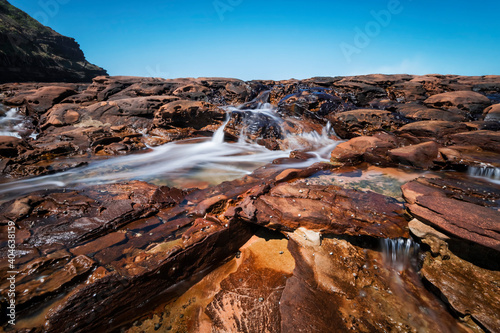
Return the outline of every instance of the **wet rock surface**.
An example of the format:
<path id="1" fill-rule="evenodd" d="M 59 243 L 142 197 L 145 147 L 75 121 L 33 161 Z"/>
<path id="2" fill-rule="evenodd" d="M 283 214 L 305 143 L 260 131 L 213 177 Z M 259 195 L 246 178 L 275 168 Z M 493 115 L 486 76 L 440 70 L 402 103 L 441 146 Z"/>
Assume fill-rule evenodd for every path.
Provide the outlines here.
<path id="1" fill-rule="evenodd" d="M 499 317 L 494 313 L 498 311 L 498 303 L 496 299 L 499 277 L 498 266 L 496 270 L 490 268 L 486 269 L 468 261 L 463 259 L 463 249 L 459 250 L 450 238 L 415 218 L 410 223 L 410 229 L 427 247 L 421 273 L 425 281 L 457 315 L 469 321 L 473 321 L 486 331 L 497 331 Z"/>
<path id="2" fill-rule="evenodd" d="M 407 203 L 406 207 L 411 215 L 447 234 L 500 252 L 499 223 L 500 219 L 499 206 L 500 192 L 498 187 L 481 180 L 469 181 L 449 177 L 451 178 L 421 178 L 403 185 L 402 190 Z"/>
<path id="3" fill-rule="evenodd" d="M 498 235 L 500 217 L 499 208 L 500 187 L 481 179 L 471 180 L 459 175 L 449 175 L 444 177 L 430 178 L 420 178 L 401 186 L 407 203 L 407 209 L 410 215 L 415 218 L 409 225 L 411 231 L 425 246 L 425 258 L 422 264 L 421 274 L 426 285 L 443 300 L 455 315 L 464 321 L 473 322 L 482 330 L 489 332 L 497 332 L 499 323 L 498 308 L 499 255 L 500 251 Z"/>
<path id="4" fill-rule="evenodd" d="M 281 81 L 249 81 L 217 78 L 171 79 L 99 76 L 90 84 L 28 83 L 0 85 L 0 103 L 15 109 L 23 120 L 24 130 L 0 137 L 0 167 L 3 195 L 0 207 L 0 259 L 8 258 L 7 226 L 16 224 L 16 296 L 19 331 L 68 331 L 287 332 L 376 331 L 498 332 L 500 187 L 495 176 L 500 163 L 495 99 L 487 98 L 500 92 L 499 76 L 465 77 L 446 75 L 370 75 Z M 183 161 L 194 177 L 184 186 L 167 185 L 156 179 L 150 183 L 131 179 L 108 182 L 106 176 L 89 167 L 79 183 L 69 178 L 78 176 L 78 166 L 112 163 L 120 155 L 139 160 L 145 156 Z M 225 151 L 250 142 L 270 155 L 273 162 L 216 185 L 209 185 L 192 160 L 196 154 L 204 158 L 209 146 Z M 0 310 L 5 311 L 7 305 L 8 281 L 0 281 Z M 48 177 L 34 192 L 28 179 L 18 179 L 37 175 Z M 194 141 L 208 144 L 186 155 L 178 152 Z M 28 188 L 9 196 L 8 185 Z M 153 150 L 175 142 L 179 150 Z M 5 277 L 9 262 L 1 259 L 0 270 Z M 327 158 L 318 158 L 320 148 L 328 147 Z M 128 167 L 119 165 L 115 169 L 126 172 Z M 245 155 L 249 164 L 256 155 Z"/>

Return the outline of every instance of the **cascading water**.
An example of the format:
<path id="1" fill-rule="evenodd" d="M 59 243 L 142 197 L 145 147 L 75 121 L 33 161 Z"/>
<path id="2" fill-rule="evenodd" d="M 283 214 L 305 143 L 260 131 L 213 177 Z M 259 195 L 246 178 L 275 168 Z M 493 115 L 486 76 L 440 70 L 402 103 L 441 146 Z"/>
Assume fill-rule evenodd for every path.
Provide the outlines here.
<path id="1" fill-rule="evenodd" d="M 11 136 L 21 138 L 19 133 L 23 128 L 23 116 L 19 114 L 17 108 L 13 108 L 8 110 L 4 115 L 0 117 L 0 136 Z"/>
<path id="2" fill-rule="evenodd" d="M 486 165 L 482 165 L 484 166 L 473 166 L 469 167 L 468 172 L 469 175 L 473 177 L 481 178 L 486 179 L 495 183 L 500 184 L 500 168 Z"/>
<path id="3" fill-rule="evenodd" d="M 226 118 L 227 118 L 221 127 L 220 127 L 215 131 L 213 136 L 211 142 L 215 144 L 222 144 L 224 141 L 225 134 L 224 130 L 230 120 L 230 114 L 228 114 Z"/>
<path id="4" fill-rule="evenodd" d="M 409 268 L 413 265 L 420 248 L 419 244 L 415 242 L 410 238 L 409 239 L 403 238 L 396 239 L 382 239 L 382 248 L 384 259 L 389 265 L 395 269 L 400 272 L 405 269 Z"/>
<path id="5" fill-rule="evenodd" d="M 223 181 L 235 179 L 250 173 L 257 168 L 267 164 L 276 159 L 288 157 L 291 150 L 306 147 L 315 147 L 310 153 L 316 157 L 294 164 L 272 166 L 277 168 L 294 167 L 305 167 L 320 161 L 328 161 L 328 155 L 339 142 L 330 138 L 332 133 L 329 125 L 321 133 L 285 134 L 289 146 L 284 150 L 270 150 L 252 141 L 247 137 L 239 138 L 238 142 L 224 142 L 225 130 L 231 119 L 231 115 L 236 112 L 263 115 L 278 123 L 283 122 L 271 105 L 266 103 L 258 103 L 254 109 L 227 107 L 228 116 L 223 125 L 216 131 L 211 139 L 197 140 L 185 140 L 181 142 L 173 142 L 160 146 L 152 148 L 147 152 L 112 158 L 102 161 L 94 162 L 87 166 L 55 174 L 47 175 L 0 184 L 0 202 L 33 191 L 63 187 L 76 187 L 95 184 L 99 184 L 137 180 L 144 180 L 155 184 L 181 187 L 198 186 L 203 183 L 210 185 L 214 185 Z"/>

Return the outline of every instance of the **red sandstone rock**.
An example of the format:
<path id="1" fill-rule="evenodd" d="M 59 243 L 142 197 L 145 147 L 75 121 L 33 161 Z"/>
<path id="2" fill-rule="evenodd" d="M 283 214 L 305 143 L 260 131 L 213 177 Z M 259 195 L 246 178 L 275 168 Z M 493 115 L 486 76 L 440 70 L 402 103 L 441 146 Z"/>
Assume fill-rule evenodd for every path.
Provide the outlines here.
<path id="1" fill-rule="evenodd" d="M 500 104 L 496 104 L 486 108 L 483 112 L 484 120 L 487 121 L 500 121 Z"/>
<path id="2" fill-rule="evenodd" d="M 296 180 L 329 169 L 329 165 L 306 169 L 276 170 L 262 168 L 246 177 L 205 190 L 188 192 L 138 182 L 93 187 L 80 190 L 42 191 L 2 205 L 2 225 L 14 219 L 18 227 L 17 249 L 24 255 L 17 259 L 23 275 L 18 288 L 20 296 L 19 318 L 50 307 L 40 322 L 30 324 L 35 330 L 72 331 L 126 329 L 135 318 L 156 316 L 151 307 L 174 300 L 201 277 L 230 258 L 254 231 L 255 224 L 289 232 L 291 252 L 281 247 L 276 256 L 286 255 L 289 260 L 277 269 L 272 263 L 276 258 L 272 252 L 244 254 L 242 266 L 230 266 L 224 279 L 203 281 L 214 288 L 198 313 L 200 326 L 179 326 L 179 330 L 203 331 L 208 322 L 214 330 L 248 329 L 277 331 L 320 330 L 330 331 L 333 323 L 342 330 L 410 330 L 415 327 L 438 331 L 461 331 L 464 327 L 433 296 L 412 274 L 390 275 L 391 267 L 384 268 L 379 251 L 373 245 L 379 237 L 407 237 L 407 223 L 402 214 L 402 204 L 381 195 L 324 185 L 310 186 Z M 30 111 L 36 101 L 28 105 L 25 97 L 46 91 L 37 99 L 45 104 L 37 112 L 40 134 L 36 140 L 23 141 L 6 138 L 0 144 L 13 154 L 0 162 L 0 168 L 9 175 L 29 175 L 64 168 L 64 161 L 52 160 L 56 156 L 86 156 L 81 161 L 91 161 L 96 155 L 128 152 L 144 147 L 142 133 L 149 128 L 157 143 L 201 135 L 210 135 L 226 117 L 217 106 L 247 102 L 264 90 L 272 89 L 268 100 L 276 104 L 288 94 L 304 98 L 302 113 L 320 118 L 285 119 L 286 129 L 295 134 L 321 129 L 325 121 L 320 114 L 336 103 L 386 109 L 352 111 L 339 128 L 347 138 L 374 132 L 374 138 L 360 137 L 338 146 L 346 150 L 338 155 L 376 164 L 387 159 L 386 150 L 402 145 L 414 152 L 405 156 L 415 164 L 428 162 L 428 155 L 419 158 L 416 147 L 434 152 L 431 141 L 418 146 L 419 142 L 439 139 L 443 145 L 455 142 L 455 146 L 440 148 L 436 164 L 451 161 L 462 167 L 471 163 L 498 161 L 494 122 L 457 122 L 481 103 L 431 105 L 445 110 L 431 109 L 417 103 L 430 95 L 455 90 L 474 90 L 486 94 L 498 93 L 499 77 L 463 77 L 448 75 L 402 76 L 377 75 L 342 78 L 317 78 L 306 80 L 244 82 L 239 80 L 209 78 L 172 80 L 125 77 L 97 77 L 92 85 L 49 85 L 73 90 L 71 97 L 53 97 L 46 84 L 0 85 L 1 98 Z M 482 254 L 486 263 L 497 252 L 496 238 L 500 194 L 494 186 L 464 178 L 432 178 L 409 183 L 403 187 L 409 214 L 416 212 L 449 236 L 450 250 L 454 241 L 471 253 Z M 494 284 L 485 283 L 485 279 L 496 280 L 496 275 L 474 270 L 462 263 L 455 268 L 442 261 L 424 263 L 423 277 L 446 297 L 456 316 L 471 328 L 479 330 L 474 321 L 491 330 L 496 324 L 494 298 L 481 295 L 465 299 L 463 295 L 485 291 L 495 295 Z M 261 125 L 255 135 L 267 146 L 280 147 L 279 136 Z M 407 120 L 398 118 L 400 114 L 415 120 L 440 119 L 446 122 L 417 122 L 397 131 Z M 226 129 L 235 141 L 242 125 Z M 1 239 L 0 257 L 6 258 L 6 242 Z M 2 275 L 8 269 L 3 259 L 0 264 Z M 332 98 L 316 98 L 328 90 Z M 301 151 L 290 157 L 307 157 Z M 475 278 L 479 287 L 469 288 Z M 144 306 L 131 308 L 131 301 Z M 282 238 L 273 235 L 267 242 Z M 400 283 L 392 283 L 395 276 Z"/>
<path id="3" fill-rule="evenodd" d="M 411 270 L 403 272 L 396 278 L 394 271 L 384 265 L 384 260 L 379 253 L 363 246 L 362 242 L 355 238 L 347 239 L 325 238 L 320 246 L 315 246 L 299 235 L 289 234 L 290 240 L 288 248 L 295 260 L 296 265 L 292 277 L 288 279 L 280 301 L 281 331 L 314 332 L 348 331 L 371 332 L 389 330 L 405 331 L 416 327 L 443 332 L 466 332 L 467 328 L 457 323 L 445 309 L 420 283 L 416 275 Z M 424 313 L 420 312 L 423 306 L 430 312 Z M 436 315 L 440 320 L 430 319 Z"/>
<path id="4" fill-rule="evenodd" d="M 289 231 L 302 227 L 328 234 L 369 235 L 373 237 L 400 237 L 406 234 L 406 222 L 399 214 L 402 208 L 395 200 L 372 192 L 361 192 L 343 189 L 335 186 L 296 186 L 292 183 L 279 185 L 273 188 L 267 193 L 265 188 L 252 189 L 252 194 L 248 193 L 249 198 L 255 197 L 257 199 L 244 200 L 241 205 L 242 212 L 241 217 L 250 222 L 256 223 L 271 229 Z"/>
<path id="5" fill-rule="evenodd" d="M 480 131 L 475 131 L 463 133 L 459 133 L 451 135 L 451 139 L 455 144 L 464 145 L 472 145 L 480 147 L 485 150 L 496 152 L 500 152 L 500 134 L 499 132 L 483 130 L 478 130 Z"/>
<path id="6" fill-rule="evenodd" d="M 425 169 L 433 167 L 433 163 L 438 157 L 438 151 L 439 145 L 433 141 L 429 141 L 420 144 L 408 146 L 403 147 L 394 149 L 388 151 L 388 154 L 392 160 L 403 165 L 408 165 L 417 168 L 421 168 Z"/>
<path id="7" fill-rule="evenodd" d="M 351 138 L 357 136 L 373 134 L 377 132 L 389 131 L 394 130 L 402 124 L 401 120 L 397 119 L 397 116 L 388 111 L 372 109 L 360 109 L 351 111 L 341 112 L 335 115 L 331 120 L 336 133 L 343 138 Z"/>
<path id="8" fill-rule="evenodd" d="M 452 180 L 441 187 L 435 186 L 441 182 L 432 180 L 419 179 L 406 184 L 402 188 L 403 194 L 408 203 L 406 207 L 411 215 L 447 234 L 470 242 L 479 244 L 485 247 L 500 251 L 500 239 L 499 235 L 500 227 L 498 223 L 500 216 L 499 210 L 490 208 L 491 204 L 497 208 L 496 200 L 490 198 L 498 198 L 500 194 L 499 190 L 481 181 L 474 181 L 469 183 Z M 475 191 L 481 191 L 477 194 L 482 195 L 482 200 L 475 198 Z M 481 184 L 482 188 L 474 184 Z M 467 195 L 472 198 L 467 199 Z"/>
<path id="9" fill-rule="evenodd" d="M 40 119 L 41 124 L 42 123 L 41 127 L 44 128 L 51 126 L 60 126 L 71 125 L 77 123 L 80 118 L 81 108 L 72 104 L 58 104 L 48 110 Z"/>
<path id="10" fill-rule="evenodd" d="M 491 103 L 489 99 L 483 95 L 476 92 L 468 91 L 455 91 L 451 92 L 448 92 L 431 96 L 423 102 L 427 105 L 437 108 L 450 109 L 459 109 L 465 111 L 469 113 L 471 117 L 475 117 L 483 111 L 485 107 L 489 106 Z"/>
<path id="11" fill-rule="evenodd" d="M 493 332 L 500 326 L 500 320 L 497 315 L 500 310 L 499 304 L 496 296 L 498 288 L 496 283 L 500 278 L 500 273 L 497 271 L 484 269 L 462 259 L 451 251 L 447 249 L 448 245 L 445 241 L 433 239 L 432 236 L 426 236 L 422 241 L 426 243 L 435 243 L 439 244 L 440 253 L 427 253 L 421 272 L 422 275 L 426 282 L 432 285 L 441 295 L 442 300 L 462 317 L 470 316 L 488 330 Z"/>
<path id="12" fill-rule="evenodd" d="M 414 103 L 410 103 L 408 104 L 402 104 L 397 107 L 398 112 L 407 118 L 412 119 L 418 121 L 427 120 L 450 121 L 458 122 L 467 120 L 466 113 L 462 111 L 457 109 L 443 110 L 439 109 L 429 108 L 423 105 Z"/>
<path id="13" fill-rule="evenodd" d="M 331 160 L 334 164 L 336 162 L 352 164 L 356 164 L 362 161 L 365 161 L 373 163 L 380 163 L 384 161 L 384 157 L 389 149 L 394 148 L 395 144 L 392 142 L 382 140 L 376 137 L 366 136 L 360 136 L 349 140 L 349 141 L 341 143 L 335 147 L 331 154 Z"/>
<path id="14" fill-rule="evenodd" d="M 207 103 L 203 102 L 188 101 L 182 100 L 169 103 L 159 109 L 155 114 L 154 125 L 160 127 L 192 127 L 196 129 L 201 129 L 214 121 L 220 121 L 224 119 L 225 112 Z"/>
<path id="15" fill-rule="evenodd" d="M 415 136 L 419 138 L 439 140 L 449 135 L 467 130 L 467 127 L 465 123 L 452 122 L 448 121 L 420 121 L 412 123 L 403 126 L 397 131 L 404 134 L 407 133 Z"/>
<path id="16" fill-rule="evenodd" d="M 29 91 L 26 93 L 4 101 L 8 104 L 18 105 L 27 104 L 29 111 L 35 115 L 35 116 L 44 113 L 54 105 L 60 102 L 67 97 L 77 94 L 72 85 L 68 85 L 68 87 L 62 86 L 45 86 L 33 91 Z"/>

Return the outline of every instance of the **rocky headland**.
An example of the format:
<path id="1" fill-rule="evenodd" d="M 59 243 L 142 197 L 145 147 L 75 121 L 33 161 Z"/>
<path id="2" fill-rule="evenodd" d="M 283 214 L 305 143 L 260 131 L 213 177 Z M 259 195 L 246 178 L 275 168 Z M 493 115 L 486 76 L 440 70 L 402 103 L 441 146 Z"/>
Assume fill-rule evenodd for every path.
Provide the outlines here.
<path id="1" fill-rule="evenodd" d="M 72 38 L 66 37 L 43 25 L 5 0 L 1 0 L 0 5 L 0 83 L 11 82 L 90 82 L 93 77 L 100 75 L 108 75 L 105 70 L 87 61 L 78 43 Z"/>
<path id="2" fill-rule="evenodd" d="M 469 77 L 450 75 L 371 75 L 350 77 L 318 77 L 305 80 L 269 81 L 246 81 L 219 78 L 173 79 L 98 76 L 90 83 L 12 83 L 0 85 L 0 100 L 4 114 L 16 112 L 19 125 L 14 134 L 0 137 L 1 209 L 2 245 L 0 249 L 0 276 L 8 272 L 6 227 L 12 220 L 16 227 L 16 307 L 18 318 L 15 328 L 3 322 L 3 330 L 63 332 L 119 331 L 130 332 L 403 332 L 500 332 L 500 192 L 499 177 L 500 157 L 500 76 Z M 221 182 L 198 178 L 179 183 L 175 173 L 171 184 L 157 179 L 142 181 L 136 172 L 129 180 L 105 178 L 109 175 L 94 163 L 116 161 L 122 158 L 142 158 L 146 164 L 165 157 L 164 163 L 197 157 L 207 152 L 190 149 L 206 142 L 224 149 L 251 144 L 254 154 L 245 155 L 249 162 L 262 150 L 271 157 L 254 170 Z M 8 281 L 2 279 L 0 308 L 6 313 Z M 168 149 L 163 155 L 147 155 L 173 145 L 180 148 L 180 157 Z M 131 172 L 135 168 L 124 165 L 111 172 Z"/>

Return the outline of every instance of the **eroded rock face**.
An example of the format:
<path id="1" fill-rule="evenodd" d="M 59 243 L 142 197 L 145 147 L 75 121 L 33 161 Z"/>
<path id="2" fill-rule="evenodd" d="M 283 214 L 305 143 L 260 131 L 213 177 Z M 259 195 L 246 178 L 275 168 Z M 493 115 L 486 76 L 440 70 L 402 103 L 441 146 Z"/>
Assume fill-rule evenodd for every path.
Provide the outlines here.
<path id="1" fill-rule="evenodd" d="M 406 134 L 406 133 L 425 140 L 434 139 L 438 139 L 445 140 L 446 137 L 452 134 L 466 131 L 467 127 L 465 123 L 461 123 L 445 121 L 419 121 L 402 126 L 399 130 L 402 133 Z"/>
<path id="2" fill-rule="evenodd" d="M 341 143 L 335 147 L 331 154 L 331 158 L 332 162 L 339 162 L 353 165 L 363 161 L 369 162 L 375 164 L 385 163 L 384 157 L 390 149 L 395 148 L 396 144 L 393 140 L 384 140 L 386 137 L 379 138 L 374 136 L 361 136 L 353 138 L 346 142 Z"/>
<path id="3" fill-rule="evenodd" d="M 500 188 L 483 180 L 472 180 L 465 177 L 420 178 L 401 187 L 407 203 L 408 212 L 416 218 L 409 223 L 410 231 L 424 244 L 425 256 L 420 272 L 427 286 L 447 304 L 462 321 L 476 326 L 476 331 L 496 331 L 499 325 L 497 297 L 498 293 L 499 269 L 498 260 L 500 252 L 498 232 Z"/>
<path id="4" fill-rule="evenodd" d="M 216 215 L 204 213 L 204 218 L 191 217 L 186 211 L 193 203 L 184 208 L 179 205 L 184 200 L 195 203 L 207 194 L 203 193 L 196 194 L 192 197 L 180 190 L 153 186 L 138 181 L 127 184 L 91 187 L 83 191 L 53 192 L 34 194 L 6 204 L 2 208 L 2 226 L 10 219 L 16 222 L 19 234 L 26 234 L 15 250 L 25 253 L 20 263 L 17 288 L 19 295 L 17 307 L 19 315 L 22 319 L 34 308 L 43 309 L 46 313 L 39 324 L 50 330 L 71 330 L 77 332 L 106 327 L 110 330 L 138 313 L 135 307 L 130 307 L 131 295 L 137 295 L 139 303 L 152 302 L 159 297 L 171 297 L 169 287 L 184 281 L 218 265 L 234 253 L 251 235 L 253 226 L 236 221 L 219 220 Z M 52 306 L 44 301 L 55 297 L 58 301 Z M 1 265 L 3 273 L 8 269 L 5 263 Z M 2 255 L 6 255 L 7 247 L 3 247 Z M 2 296 L 7 291 L 2 284 Z"/>
<path id="5" fill-rule="evenodd" d="M 36 117 L 48 111 L 51 107 L 72 95 L 76 94 L 75 85 L 55 86 L 48 85 L 32 90 L 22 91 L 14 96 L 5 100 L 6 104 L 17 106 L 26 105 L 29 113 Z"/>
<path id="6" fill-rule="evenodd" d="M 42 174 L 65 168 L 59 167 L 46 168 L 48 157 L 77 157 L 84 160 L 97 156 L 127 154 L 151 146 L 194 137 L 211 136 L 227 117 L 222 106 L 241 103 L 250 109 L 256 108 L 259 103 L 273 102 L 278 108 L 278 116 L 285 117 L 278 121 L 263 114 L 245 111 L 245 106 L 240 113 L 234 111 L 225 131 L 227 140 L 236 140 L 243 135 L 249 140 L 272 149 L 296 149 L 287 136 L 318 132 L 330 121 L 339 137 L 374 136 L 390 145 L 395 144 L 389 149 L 383 148 L 362 154 L 365 162 L 382 164 L 399 164 L 388 155 L 388 150 L 435 140 L 444 148 L 451 144 L 463 146 L 470 151 L 478 146 L 495 151 L 494 133 L 486 136 L 483 131 L 497 132 L 499 127 L 490 114 L 485 121 L 465 122 L 476 107 L 483 106 L 483 110 L 491 103 L 483 94 L 496 94 L 498 77 L 418 76 L 390 76 L 384 75 L 280 81 L 255 81 L 245 82 L 234 79 L 207 78 L 191 79 L 169 79 L 119 76 L 115 77 L 97 76 L 91 84 L 33 83 L 0 85 L 1 103 L 19 108 L 33 126 L 22 133 L 24 145 L 32 147 L 23 157 L 11 158 L 4 170 L 14 177 Z M 433 169 L 492 162 L 486 154 L 477 154 L 452 161 L 442 160 L 431 166 Z M 451 102 L 421 102 L 445 91 L 452 91 L 436 98 Z M 339 159 L 340 163 L 354 163 L 360 154 L 355 152 L 356 157 Z M 426 163 L 413 163 L 414 167 L 428 167 Z M 62 162 L 67 168 L 78 164 Z"/>
<path id="7" fill-rule="evenodd" d="M 427 291 L 423 288 L 414 272 L 408 270 L 398 275 L 391 267 L 384 264 L 384 258 L 377 252 L 355 239 L 325 238 L 320 246 L 315 246 L 299 235 L 290 235 L 289 249 L 295 260 L 294 274 L 287 282 L 281 301 L 282 332 L 294 331 L 301 332 L 315 331 L 320 332 L 353 330 L 363 332 L 370 332 L 394 329 L 398 331 L 411 331 L 416 329 L 435 330 L 444 332 L 467 331 L 467 328 L 457 323 L 439 302 Z"/>
<path id="8" fill-rule="evenodd" d="M 352 104 L 346 103 L 339 97 L 333 94 L 329 91 L 323 88 L 316 89 L 304 90 L 290 96 L 284 98 L 278 103 L 279 111 L 280 112 L 287 115 L 297 117 L 305 117 L 315 119 L 323 119 L 327 116 L 335 113 L 349 110 L 354 107 Z"/>
<path id="9" fill-rule="evenodd" d="M 479 131 L 460 133 L 451 136 L 451 138 L 455 144 L 463 145 L 466 144 L 473 145 L 483 148 L 481 149 L 492 151 L 497 153 L 500 152 L 500 133 L 496 131 L 480 130 Z"/>
<path id="10" fill-rule="evenodd" d="M 498 292 L 498 281 L 500 277 L 498 270 L 485 269 L 463 259 L 456 254 L 456 249 L 450 249 L 450 238 L 416 219 L 410 223 L 410 230 L 425 244 L 430 247 L 426 253 L 421 272 L 425 282 L 431 285 L 433 289 L 447 305 L 451 307 L 464 321 L 475 322 L 487 330 L 494 332 L 498 326 L 498 303 L 496 299 Z"/>
<path id="11" fill-rule="evenodd" d="M 426 120 L 445 121 L 452 121 L 456 122 L 465 121 L 467 118 L 465 113 L 458 109 L 441 109 L 429 108 L 423 105 L 416 103 L 410 103 L 398 105 L 397 110 L 400 114 L 407 118 L 418 121 Z"/>
<path id="12" fill-rule="evenodd" d="M 481 114 L 484 109 L 491 104 L 490 100 L 483 95 L 476 92 L 468 91 L 453 91 L 432 96 L 423 102 L 428 106 L 432 106 L 436 108 L 451 109 L 457 109 L 468 113 L 469 117 L 474 118 L 479 114 Z"/>
<path id="13" fill-rule="evenodd" d="M 500 121 L 500 104 L 496 104 L 486 108 L 483 112 L 485 122 L 486 121 Z"/>
<path id="14" fill-rule="evenodd" d="M 371 109 L 360 109 L 356 110 L 338 113 L 331 119 L 335 130 L 338 135 L 343 138 L 351 138 L 355 136 L 366 135 L 372 135 L 378 132 L 388 131 L 393 130 L 400 126 L 402 121 L 395 115 L 388 111 Z"/>
<path id="15" fill-rule="evenodd" d="M 126 330 L 130 333 L 151 330 L 257 332 L 267 331 L 278 332 L 340 332 L 351 330 L 370 332 L 395 329 L 399 331 L 436 330 L 440 332 L 469 332 L 474 323 L 464 325 L 452 317 L 445 308 L 420 282 L 416 274 L 409 267 L 399 273 L 389 264 L 373 244 L 357 237 L 326 237 L 320 244 L 306 237 L 300 229 L 292 233 L 287 233 L 287 237 L 261 229 L 240 250 L 234 259 L 208 275 L 175 301 L 159 306 L 151 317 L 143 317 Z"/>
<path id="16" fill-rule="evenodd" d="M 413 145 L 407 146 L 390 150 L 388 154 L 394 161 L 401 164 L 424 169 L 429 168 L 433 166 L 433 162 L 438 158 L 438 153 L 439 145 L 433 141 L 431 141 Z"/>
<path id="17" fill-rule="evenodd" d="M 299 184 L 281 184 L 267 191 L 262 187 L 251 189 L 252 196 L 258 198 L 249 202 L 248 200 L 244 201 L 241 207 L 242 211 L 241 215 L 244 219 L 272 229 L 291 231 L 300 227 L 330 234 L 367 235 L 378 238 L 391 238 L 402 237 L 406 235 L 406 222 L 399 213 L 402 208 L 395 200 L 373 193 L 364 193 L 352 190 L 345 190 L 339 187 L 331 186 L 309 186 L 303 183 Z"/>
<path id="18" fill-rule="evenodd" d="M 465 180 L 445 177 L 447 178 L 420 178 L 402 186 L 403 194 L 407 203 L 406 207 L 410 214 L 419 220 L 426 223 L 451 236 L 495 250 L 500 252 L 500 239 L 498 235 L 499 225 L 499 208 L 500 189 L 492 184 L 488 183 L 483 180 Z"/>
<path id="19" fill-rule="evenodd" d="M 162 106 L 155 114 L 154 124 L 158 127 L 164 127 L 168 128 L 177 127 L 183 128 L 187 127 L 191 127 L 198 130 L 214 122 L 214 119 L 221 121 L 224 119 L 225 113 L 224 111 L 204 102 L 188 101 L 182 100 L 180 101 L 175 101 Z"/>

